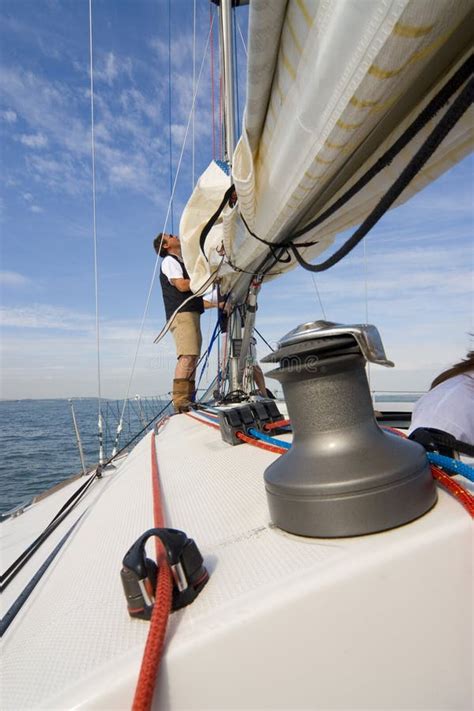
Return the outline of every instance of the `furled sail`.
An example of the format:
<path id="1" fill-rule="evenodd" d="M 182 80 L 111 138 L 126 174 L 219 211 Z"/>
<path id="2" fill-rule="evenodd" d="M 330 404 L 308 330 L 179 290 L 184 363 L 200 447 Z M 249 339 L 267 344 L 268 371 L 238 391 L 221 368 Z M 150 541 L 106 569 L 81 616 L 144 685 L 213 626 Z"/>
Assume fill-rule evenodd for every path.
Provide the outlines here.
<path id="1" fill-rule="evenodd" d="M 340 197 L 397 141 L 452 77 L 462 72 L 472 51 L 473 6 L 471 0 L 288 0 L 254 0 L 250 3 L 247 96 L 243 131 L 233 157 L 232 174 L 238 197 L 237 207 L 225 209 L 203 244 L 198 242 L 202 229 L 220 201 L 215 189 L 219 182 L 221 197 L 231 182 L 217 166 L 201 179 L 201 208 L 206 202 L 205 182 L 211 180 L 209 207 L 197 211 L 194 195 L 182 218 L 183 251 L 194 289 L 218 266 L 226 288 L 232 288 L 245 272 L 256 270 L 270 249 L 251 234 L 275 245 L 306 225 Z M 305 259 L 313 258 L 330 246 L 336 234 L 362 222 L 388 190 L 469 80 L 468 71 L 447 101 L 392 160 L 388 166 L 327 219 L 304 235 L 304 242 L 317 240 L 317 244 L 300 250 Z M 401 204 L 468 154 L 474 144 L 472 107 L 464 113 L 393 205 Z M 289 263 L 277 263 L 269 275 L 294 267 L 294 259 Z M 198 222 L 191 213 L 199 214 Z"/>

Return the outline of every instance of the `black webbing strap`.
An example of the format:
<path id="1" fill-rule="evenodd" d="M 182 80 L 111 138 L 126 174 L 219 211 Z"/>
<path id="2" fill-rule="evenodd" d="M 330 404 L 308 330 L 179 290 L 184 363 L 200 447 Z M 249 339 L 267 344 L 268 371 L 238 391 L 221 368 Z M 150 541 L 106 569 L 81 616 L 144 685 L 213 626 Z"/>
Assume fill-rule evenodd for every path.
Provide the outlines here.
<path id="1" fill-rule="evenodd" d="M 459 453 L 467 456 L 474 457 L 474 446 L 468 443 L 457 439 L 452 435 L 442 430 L 427 427 L 425 428 L 417 428 L 410 434 L 409 438 L 423 445 L 427 451 L 439 451 L 440 454 L 445 453 L 440 450 L 453 450 Z"/>
<path id="2" fill-rule="evenodd" d="M 318 226 L 330 217 L 360 191 L 378 174 L 386 167 L 392 163 L 395 158 L 445 105 L 469 78 L 474 70 L 474 55 L 470 54 L 466 60 L 435 95 L 421 112 L 393 144 L 358 181 L 328 208 L 312 221 L 299 230 L 291 234 L 284 242 L 292 241 Z M 304 247 L 305 243 L 299 243 L 297 247 Z"/>
<path id="3" fill-rule="evenodd" d="M 4 616 L 0 621 L 0 637 L 2 637 L 35 588 L 38 583 L 47 570 L 70 536 L 77 525 L 84 515 L 84 512 L 65 534 L 47 558 L 16 599 Z"/>
<path id="4" fill-rule="evenodd" d="M 200 247 L 202 253 L 207 261 L 209 261 L 205 253 L 204 248 L 205 242 L 208 235 L 230 198 L 235 189 L 234 185 L 232 184 L 225 193 L 221 202 L 218 208 L 212 216 L 205 226 L 202 231 L 199 239 Z"/>
<path id="5" fill-rule="evenodd" d="M 322 272 L 333 266 L 349 253 L 361 241 L 393 204 L 431 157 L 435 151 L 454 126 L 473 103 L 474 95 L 474 81 L 472 78 L 465 86 L 441 119 L 397 179 L 388 190 L 365 220 L 351 237 L 330 257 L 322 263 L 313 265 L 305 261 L 299 253 L 297 245 L 291 244 L 289 246 L 299 264 L 309 271 L 314 272 Z"/>

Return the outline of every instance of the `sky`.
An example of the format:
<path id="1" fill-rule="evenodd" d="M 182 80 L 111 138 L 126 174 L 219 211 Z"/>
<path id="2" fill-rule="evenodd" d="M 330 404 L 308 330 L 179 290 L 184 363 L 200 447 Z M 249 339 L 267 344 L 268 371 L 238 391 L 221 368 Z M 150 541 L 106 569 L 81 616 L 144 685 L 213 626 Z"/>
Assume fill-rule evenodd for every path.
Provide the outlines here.
<path id="1" fill-rule="evenodd" d="M 98 380 L 92 186 L 89 20 L 88 0 L 2 0 L 0 40 L 0 113 L 2 186 L 0 195 L 1 399 L 97 396 Z M 196 41 L 193 37 L 194 0 L 93 0 L 93 47 L 96 225 L 98 276 L 100 387 L 103 398 L 123 398 L 125 394 L 158 395 L 169 392 L 175 361 L 171 335 L 156 347 L 152 341 L 165 322 L 159 282 L 152 283 L 155 261 L 153 237 L 164 229 L 174 231 L 197 176 L 214 156 L 219 158 L 217 90 L 213 102 L 211 60 L 214 53 L 214 83 L 217 87 L 217 49 L 207 45 L 211 14 L 206 0 L 196 0 Z M 260 293 L 257 328 L 271 345 L 299 323 L 322 318 L 343 323 L 373 323 L 379 328 L 388 358 L 395 362 L 396 368 L 370 367 L 371 388 L 388 391 L 421 391 L 427 389 L 434 375 L 466 355 L 473 330 L 473 291 L 474 163 L 471 155 L 406 204 L 388 213 L 360 246 L 334 268 L 315 277 L 299 268 L 265 286 Z M 203 68 L 196 98 L 196 114 L 181 156 L 193 96 L 193 47 L 196 79 Z M 247 10 L 240 10 L 237 43 L 239 57 L 244 60 Z M 205 343 L 214 325 L 215 313 L 209 310 L 201 320 Z M 244 108 L 243 61 L 239 85 L 239 107 Z M 172 210 L 168 210 L 171 186 L 176 181 Z M 262 358 L 269 349 L 261 342 L 257 350 Z M 203 380 L 212 376 L 211 366 Z"/>

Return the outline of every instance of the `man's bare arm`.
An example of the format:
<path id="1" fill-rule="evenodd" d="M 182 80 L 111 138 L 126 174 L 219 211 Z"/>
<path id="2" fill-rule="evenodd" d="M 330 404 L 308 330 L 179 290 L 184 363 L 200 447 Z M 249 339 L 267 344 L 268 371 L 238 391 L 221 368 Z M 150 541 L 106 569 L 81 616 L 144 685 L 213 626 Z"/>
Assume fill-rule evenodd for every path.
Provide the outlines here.
<path id="1" fill-rule="evenodd" d="M 190 291 L 190 281 L 189 279 L 181 278 L 174 278 L 170 280 L 172 284 L 176 288 L 181 292 L 185 292 Z"/>

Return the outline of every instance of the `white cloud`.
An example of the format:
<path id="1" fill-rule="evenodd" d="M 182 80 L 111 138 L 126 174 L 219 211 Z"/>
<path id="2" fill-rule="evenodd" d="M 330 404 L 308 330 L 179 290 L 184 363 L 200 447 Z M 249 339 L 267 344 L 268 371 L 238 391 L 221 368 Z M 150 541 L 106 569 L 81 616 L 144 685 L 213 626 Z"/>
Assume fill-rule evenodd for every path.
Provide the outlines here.
<path id="1" fill-rule="evenodd" d="M 49 329 L 53 329 L 81 331 L 89 331 L 93 329 L 95 323 L 92 315 L 81 313 L 66 309 L 44 304 L 33 304 L 35 305 L 20 307 L 0 307 L 0 323 L 4 326 L 18 328 Z"/>
<path id="2" fill-rule="evenodd" d="M 37 205 L 31 205 L 29 209 L 32 213 L 40 213 L 44 212 L 43 208 Z"/>
<path id="3" fill-rule="evenodd" d="M 2 398 L 39 397 L 92 396 L 97 393 L 97 360 L 95 329 L 95 319 L 92 314 L 87 314 L 43 304 L 29 307 L 4 310 L 5 321 L 18 328 L 3 331 L 1 342 L 2 373 L 3 383 Z M 125 396 L 130 377 L 140 330 L 138 321 L 111 320 L 101 323 L 100 335 L 102 392 L 104 396 L 120 398 Z M 157 324 L 148 326 L 143 332 L 131 392 L 144 394 L 169 391 L 175 364 L 174 349 L 170 335 L 158 346 L 152 343 L 159 329 Z M 36 356 L 31 359 L 32 351 Z"/>
<path id="4" fill-rule="evenodd" d="M 119 73 L 116 57 L 113 52 L 109 52 L 105 57 L 99 66 L 94 69 L 94 79 L 100 81 L 104 81 L 111 86 L 113 82 L 117 77 Z"/>
<path id="5" fill-rule="evenodd" d="M 132 71 L 132 61 L 130 58 L 122 57 L 119 58 L 114 52 L 109 52 L 100 57 L 94 68 L 94 80 L 100 82 L 104 82 L 110 86 L 114 83 L 117 78 L 122 75 L 126 75 L 131 79 Z"/>
<path id="6" fill-rule="evenodd" d="M 6 287 L 21 287 L 29 285 L 32 282 L 29 278 L 19 273 L 10 271 L 0 271 L 0 285 Z"/>
<path id="7" fill-rule="evenodd" d="M 7 123 L 12 124 L 16 122 L 18 117 L 17 116 L 16 112 L 12 110 L 6 110 L 1 112 L 0 111 L 0 115 L 1 119 Z"/>
<path id="8" fill-rule="evenodd" d="M 18 140 L 24 145 L 31 148 L 43 148 L 47 146 L 48 140 L 43 134 L 39 133 L 40 134 L 23 134 L 18 137 Z"/>

